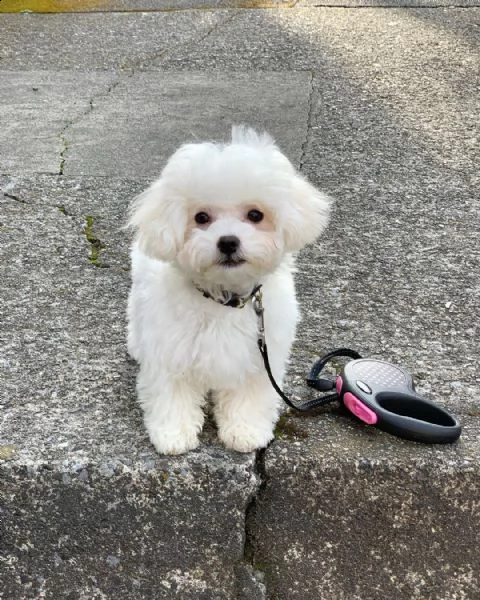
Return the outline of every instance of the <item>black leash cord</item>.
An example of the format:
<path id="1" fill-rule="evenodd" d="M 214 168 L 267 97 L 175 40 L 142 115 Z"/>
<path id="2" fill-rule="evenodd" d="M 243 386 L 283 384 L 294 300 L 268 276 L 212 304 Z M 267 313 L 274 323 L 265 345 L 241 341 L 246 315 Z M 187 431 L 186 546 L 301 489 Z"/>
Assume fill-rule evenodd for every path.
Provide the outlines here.
<path id="1" fill-rule="evenodd" d="M 333 402 L 338 400 L 338 394 L 334 392 L 303 403 L 299 405 L 294 404 L 284 393 L 277 384 L 272 374 L 268 356 L 267 346 L 263 339 L 258 339 L 258 346 L 263 359 L 266 371 L 272 385 L 275 390 L 286 404 L 293 409 L 300 412 L 306 412 Z M 341 348 L 329 352 L 314 364 L 306 380 L 308 386 L 321 391 L 328 391 L 334 389 L 336 383 L 328 379 L 318 379 L 318 376 L 329 361 L 336 357 L 348 357 L 354 359 L 360 359 L 361 355 L 357 352 L 351 349 L 345 348 Z"/>

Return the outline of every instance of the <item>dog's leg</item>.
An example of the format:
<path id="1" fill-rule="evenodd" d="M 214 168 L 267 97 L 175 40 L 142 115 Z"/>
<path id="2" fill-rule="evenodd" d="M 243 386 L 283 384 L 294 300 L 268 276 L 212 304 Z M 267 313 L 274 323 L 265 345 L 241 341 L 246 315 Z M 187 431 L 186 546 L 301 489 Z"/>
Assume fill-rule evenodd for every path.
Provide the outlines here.
<path id="1" fill-rule="evenodd" d="M 197 390 L 192 388 L 182 379 L 169 377 L 159 373 L 152 374 L 142 368 L 139 374 L 137 382 L 137 391 L 139 400 L 144 412 L 144 422 L 151 441 L 160 454 L 182 454 L 197 447 L 199 443 L 198 436 L 202 428 L 204 420 L 204 414 L 202 408 L 204 401 L 203 395 Z"/>
<path id="2" fill-rule="evenodd" d="M 227 447 L 240 452 L 249 452 L 267 446 L 274 436 L 273 430 L 279 416 L 280 402 L 265 373 L 261 373 L 249 377 L 241 388 L 237 389 L 216 391 L 214 395 L 214 412 L 220 439 Z"/>

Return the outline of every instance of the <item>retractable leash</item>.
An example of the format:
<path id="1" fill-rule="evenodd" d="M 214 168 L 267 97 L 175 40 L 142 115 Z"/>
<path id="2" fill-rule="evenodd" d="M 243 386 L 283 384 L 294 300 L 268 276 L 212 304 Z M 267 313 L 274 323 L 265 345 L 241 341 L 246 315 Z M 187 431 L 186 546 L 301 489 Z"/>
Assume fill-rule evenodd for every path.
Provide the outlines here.
<path id="1" fill-rule="evenodd" d="M 264 314 L 260 285 L 253 291 L 251 296 L 258 323 L 258 345 L 270 381 L 275 390 L 287 405 L 299 412 L 306 412 L 338 400 L 361 421 L 373 425 L 394 435 L 410 440 L 426 443 L 451 443 L 456 441 L 461 433 L 461 426 L 455 418 L 443 409 L 416 393 L 411 375 L 400 367 L 380 360 L 362 358 L 356 351 L 346 348 L 337 349 L 327 354 L 314 364 L 306 380 L 309 386 L 319 391 L 327 392 L 334 389 L 337 391 L 298 405 L 294 404 L 283 392 L 276 383 L 271 371 L 265 339 Z M 351 358 L 334 382 L 328 379 L 319 379 L 319 375 L 329 361 L 337 357 L 346 357 Z"/>

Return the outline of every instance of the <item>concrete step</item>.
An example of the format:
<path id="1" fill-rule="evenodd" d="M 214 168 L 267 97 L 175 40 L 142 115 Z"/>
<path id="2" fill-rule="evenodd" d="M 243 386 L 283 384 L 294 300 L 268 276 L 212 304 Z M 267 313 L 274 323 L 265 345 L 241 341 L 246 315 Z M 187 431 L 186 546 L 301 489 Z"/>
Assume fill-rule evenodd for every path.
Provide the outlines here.
<path id="1" fill-rule="evenodd" d="M 392 597 L 399 600 L 475 598 L 479 588 L 480 560 L 478 546 L 480 541 L 479 496 L 480 464 L 478 419 L 465 418 L 462 442 L 453 446 L 429 446 L 406 442 L 379 431 L 355 423 L 345 414 L 335 412 L 311 418 L 290 418 L 284 422 L 285 435 L 268 449 L 262 459 L 263 484 L 248 514 L 247 527 L 250 556 L 255 569 L 263 573 L 269 599 L 316 599 L 381 600 Z"/>

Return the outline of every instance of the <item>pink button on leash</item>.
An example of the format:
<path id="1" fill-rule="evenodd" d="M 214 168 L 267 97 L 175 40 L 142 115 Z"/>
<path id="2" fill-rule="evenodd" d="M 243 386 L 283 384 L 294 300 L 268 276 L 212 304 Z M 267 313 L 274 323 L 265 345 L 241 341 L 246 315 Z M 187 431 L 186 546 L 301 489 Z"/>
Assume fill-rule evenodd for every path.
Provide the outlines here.
<path id="1" fill-rule="evenodd" d="M 345 406 L 356 416 L 361 420 L 368 424 L 373 425 L 377 423 L 378 419 L 377 415 L 351 393 L 348 392 L 344 394 L 343 399 Z"/>

